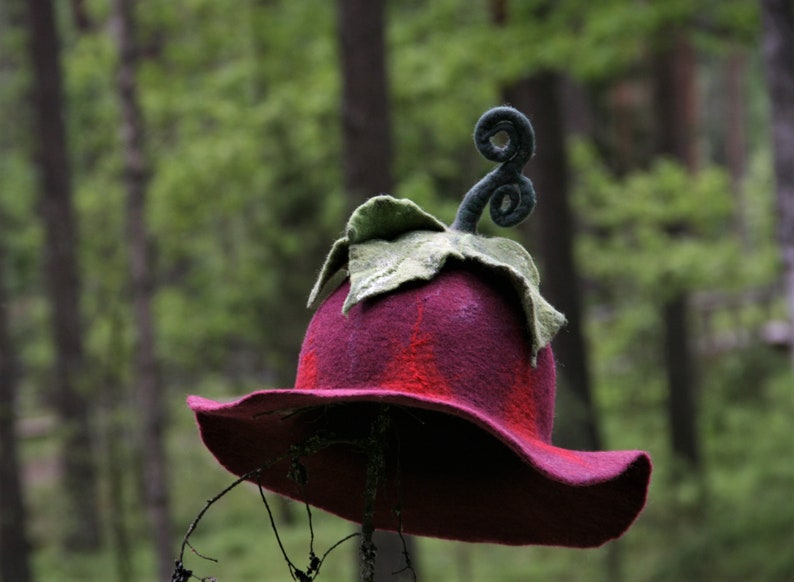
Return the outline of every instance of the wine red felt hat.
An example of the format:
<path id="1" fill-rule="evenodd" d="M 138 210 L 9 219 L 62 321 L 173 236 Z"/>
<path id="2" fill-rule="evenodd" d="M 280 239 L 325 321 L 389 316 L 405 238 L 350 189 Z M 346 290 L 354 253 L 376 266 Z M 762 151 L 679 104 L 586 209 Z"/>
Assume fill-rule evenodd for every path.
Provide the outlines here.
<path id="1" fill-rule="evenodd" d="M 511 240 L 478 236 L 474 231 L 487 197 L 493 196 L 492 215 L 498 224 L 512 224 L 511 211 L 526 215 L 535 203 L 531 183 L 518 174 L 534 148 L 527 119 L 511 108 L 496 108 L 481 118 L 474 136 L 485 156 L 503 164 L 471 190 L 450 229 L 408 201 L 382 196 L 369 200 L 352 215 L 344 238 L 335 243 L 311 297 L 319 306 L 305 334 L 294 388 L 257 391 L 229 404 L 192 396 L 187 400 L 196 416 L 204 443 L 224 467 L 273 491 L 304 501 L 359 523 L 365 510 L 365 489 L 371 481 L 372 457 L 359 445 L 375 435 L 374 426 L 389 419 L 377 457 L 381 472 L 371 514 L 375 528 L 464 541 L 594 547 L 621 536 L 644 507 L 651 470 L 649 455 L 641 451 L 581 452 L 556 447 L 551 443 L 555 392 L 555 363 L 549 341 L 565 320 L 539 294 L 537 272 L 527 251 Z M 503 148 L 485 144 L 498 131 L 507 131 L 511 142 Z M 305 477 L 296 480 L 294 469 L 298 455 Z"/>

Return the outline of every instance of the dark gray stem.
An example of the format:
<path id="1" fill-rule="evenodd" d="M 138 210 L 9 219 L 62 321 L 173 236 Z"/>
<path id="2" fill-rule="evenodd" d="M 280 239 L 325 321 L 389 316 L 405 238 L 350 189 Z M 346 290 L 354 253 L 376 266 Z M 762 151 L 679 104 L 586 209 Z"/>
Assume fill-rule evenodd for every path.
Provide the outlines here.
<path id="1" fill-rule="evenodd" d="M 523 167 L 534 153 L 535 145 L 533 129 L 528 119 L 519 111 L 511 107 L 504 106 L 491 109 L 480 118 L 475 128 L 474 139 L 478 151 L 487 159 L 502 164 L 482 179 L 465 195 L 451 228 L 458 231 L 474 233 L 483 211 L 489 200 L 491 217 L 498 226 L 508 227 L 517 225 L 531 214 L 535 204 L 535 192 L 531 181 L 522 174 Z M 500 133 L 506 134 L 509 141 L 505 146 L 497 146 L 492 140 Z"/>

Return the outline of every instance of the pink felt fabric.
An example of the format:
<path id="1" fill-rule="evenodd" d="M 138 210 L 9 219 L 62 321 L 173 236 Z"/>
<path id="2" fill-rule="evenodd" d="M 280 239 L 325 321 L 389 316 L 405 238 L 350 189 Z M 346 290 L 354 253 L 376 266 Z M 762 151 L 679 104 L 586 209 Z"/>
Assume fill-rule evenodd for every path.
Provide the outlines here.
<path id="1" fill-rule="evenodd" d="M 554 360 L 550 347 L 539 351 L 536 367 L 532 367 L 521 312 L 510 288 L 456 266 L 428 283 L 409 286 L 382 298 L 357 305 L 345 316 L 340 312 L 348 288 L 345 284 L 324 302 L 309 325 L 302 349 L 295 388 L 255 392 L 227 405 L 195 396 L 189 398 L 206 445 L 225 467 L 238 476 L 258 467 L 321 430 L 356 439 L 368 434 L 380 402 L 394 405 L 386 470 L 391 472 L 378 493 L 375 527 L 393 530 L 399 526 L 393 508 L 402 505 L 402 527 L 408 533 L 468 541 L 594 547 L 622 535 L 644 507 L 651 468 L 650 458 L 643 451 L 577 452 L 551 445 L 555 382 Z M 363 488 L 366 457 L 348 447 L 337 445 L 302 460 L 308 468 L 308 502 L 353 521 L 360 521 L 363 509 Z M 300 489 L 288 479 L 286 462 L 263 473 L 262 483 L 269 489 L 300 499 Z"/>

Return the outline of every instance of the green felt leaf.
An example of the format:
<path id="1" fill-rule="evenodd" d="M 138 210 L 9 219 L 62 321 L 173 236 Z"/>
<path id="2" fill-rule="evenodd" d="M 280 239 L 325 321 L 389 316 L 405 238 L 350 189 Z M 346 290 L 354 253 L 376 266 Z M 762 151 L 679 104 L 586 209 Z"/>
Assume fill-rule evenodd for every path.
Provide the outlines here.
<path id="1" fill-rule="evenodd" d="M 348 239 L 345 237 L 336 240 L 333 245 L 322 267 L 319 275 L 310 293 L 308 301 L 308 308 L 314 308 L 318 307 L 320 303 L 320 298 L 329 295 L 333 290 L 330 284 L 332 280 L 340 284 L 338 278 L 334 275 L 346 266 L 348 259 Z"/>
<path id="2" fill-rule="evenodd" d="M 346 229 L 346 238 L 351 245 L 374 239 L 390 240 L 406 232 L 423 230 L 438 231 L 444 231 L 446 226 L 409 199 L 397 199 L 387 195 L 381 195 L 370 199 L 356 209 L 349 219 Z"/>
<path id="3" fill-rule="evenodd" d="M 381 195 L 369 199 L 355 210 L 348 221 L 345 231 L 346 236 L 335 241 L 328 255 L 310 295 L 308 303 L 309 307 L 317 307 L 320 298 L 334 289 L 324 289 L 327 284 L 336 280 L 334 276 L 348 261 L 348 249 L 350 245 L 376 239 L 390 240 L 406 232 L 426 230 L 433 231 L 444 231 L 446 226 L 413 202 L 406 199 L 397 199 L 387 195 Z"/>
<path id="4" fill-rule="evenodd" d="M 355 211 L 348 222 L 345 236 L 334 243 L 309 298 L 309 307 L 315 307 L 349 276 L 351 287 L 343 307 L 345 314 L 357 303 L 395 290 L 405 283 L 432 279 L 440 272 L 448 259 L 475 262 L 507 278 L 513 285 L 521 301 L 532 343 L 533 364 L 537 352 L 547 344 L 565 322 L 564 316 L 558 312 L 540 295 L 538 271 L 530 255 L 520 244 L 505 238 L 490 238 L 450 229 L 409 200 L 398 200 L 388 196 L 379 196 L 369 200 Z"/>
<path id="5" fill-rule="evenodd" d="M 505 238 L 486 238 L 478 235 L 450 230 L 442 232 L 416 231 L 407 233 L 392 241 L 374 240 L 350 246 L 348 267 L 351 288 L 343 308 L 344 313 L 361 301 L 388 293 L 411 281 L 430 280 L 439 273 L 448 259 L 468 260 L 494 270 L 511 281 L 521 301 L 532 343 L 533 360 L 538 351 L 547 344 L 565 322 L 564 316 L 558 312 L 540 295 L 538 272 L 529 254 L 520 244 Z"/>

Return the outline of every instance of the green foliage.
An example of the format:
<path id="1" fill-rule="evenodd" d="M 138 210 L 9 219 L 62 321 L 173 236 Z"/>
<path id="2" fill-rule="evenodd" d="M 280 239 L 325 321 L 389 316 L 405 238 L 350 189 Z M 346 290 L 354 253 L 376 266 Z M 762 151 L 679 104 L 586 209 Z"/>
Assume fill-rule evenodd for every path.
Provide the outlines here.
<path id="1" fill-rule="evenodd" d="M 770 224 L 772 195 L 767 173 L 758 159 L 753 162 L 748 175 L 746 222 L 750 247 L 740 241 L 734 227 L 736 204 L 724 172 L 710 165 L 693 174 L 670 160 L 656 160 L 648 169 L 617 178 L 611 175 L 586 144 L 578 143 L 571 149 L 576 181 L 575 201 L 581 232 L 576 252 L 589 290 L 591 317 L 588 324 L 597 395 L 610 448 L 634 448 L 639 441 L 653 456 L 655 467 L 648 507 L 625 544 L 644 556 L 641 570 L 630 558 L 623 561 L 628 579 L 656 581 L 705 579 L 712 580 L 785 580 L 791 576 L 794 565 L 785 548 L 791 545 L 792 505 L 785 500 L 794 480 L 789 464 L 779 462 L 794 453 L 786 419 L 792 414 L 791 378 L 786 357 L 752 340 L 746 348 L 696 360 L 700 379 L 700 434 L 706 457 L 704 474 L 682 474 L 666 443 L 666 397 L 659 314 L 661 303 L 673 294 L 760 288 L 775 281 L 778 263 Z M 727 321 L 715 320 L 716 333 L 746 331 L 768 320 L 773 304 L 763 313 L 750 315 L 749 328 L 736 330 L 737 323 L 749 321 L 746 314 L 726 313 Z M 695 349 L 701 338 L 700 314 L 694 302 L 690 324 Z"/>
<path id="2" fill-rule="evenodd" d="M 442 0 L 417 9 L 409 4 L 394 3 L 388 28 L 391 93 L 394 123 L 396 188 L 392 195 L 409 198 L 446 223 L 452 222 L 457 207 L 464 194 L 490 169 L 472 144 L 472 129 L 482 113 L 500 101 L 497 65 L 504 57 L 494 58 L 494 47 L 480 51 L 484 43 L 493 42 L 497 35 L 489 20 L 487 3 L 473 3 L 463 7 L 458 0 Z"/>
<path id="3" fill-rule="evenodd" d="M 788 419 L 794 411 L 790 380 L 785 354 L 770 353 L 767 349 L 756 347 L 739 354 L 731 354 L 710 362 L 706 368 L 703 404 L 703 434 L 709 460 L 709 473 L 694 499 L 703 515 L 695 518 L 667 518 L 673 544 L 648 580 L 712 579 L 717 580 L 787 580 L 794 574 L 794 561 L 787 550 L 794 541 L 790 525 L 793 515 L 788 497 L 794 478 L 791 464 L 784 462 L 793 452 Z M 670 502 L 680 505 L 681 484 L 659 492 L 662 497 L 656 503 Z M 692 481 L 682 484 L 692 488 Z"/>
<path id="4" fill-rule="evenodd" d="M 727 176 L 723 170 L 710 166 L 693 174 L 672 160 L 660 159 L 647 171 L 635 172 L 621 179 L 613 178 L 588 147 L 579 142 L 573 150 L 573 163 L 577 177 L 576 203 L 579 208 L 584 236 L 579 244 L 579 256 L 588 276 L 618 284 L 623 291 L 630 289 L 661 300 L 681 292 L 707 288 L 736 288 L 755 280 L 757 285 L 768 281 L 774 272 L 768 253 L 759 261 L 759 256 L 743 257 L 740 241 L 730 235 L 734 218 L 734 206 Z"/>
<path id="5" fill-rule="evenodd" d="M 335 120 L 337 87 L 330 9 L 314 10 L 308 19 L 308 6 L 284 2 L 266 6 L 251 2 L 232 14 L 213 2 L 194 2 L 178 11 L 176 5 L 163 12 L 154 6 L 143 18 L 160 36 L 167 30 L 161 58 L 147 62 L 142 70 L 141 87 L 150 133 L 153 174 L 150 197 L 150 217 L 163 284 L 157 307 L 166 360 L 193 375 L 208 365 L 217 369 L 244 350 L 250 354 L 253 370 L 261 370 L 285 345 L 294 350 L 306 318 L 299 295 L 309 293 L 313 271 L 319 267 L 325 243 L 332 238 L 342 206 L 337 165 L 338 135 Z M 294 38 L 303 38 L 303 49 L 272 56 L 270 51 Z M 291 83 L 276 82 L 289 75 Z"/>

